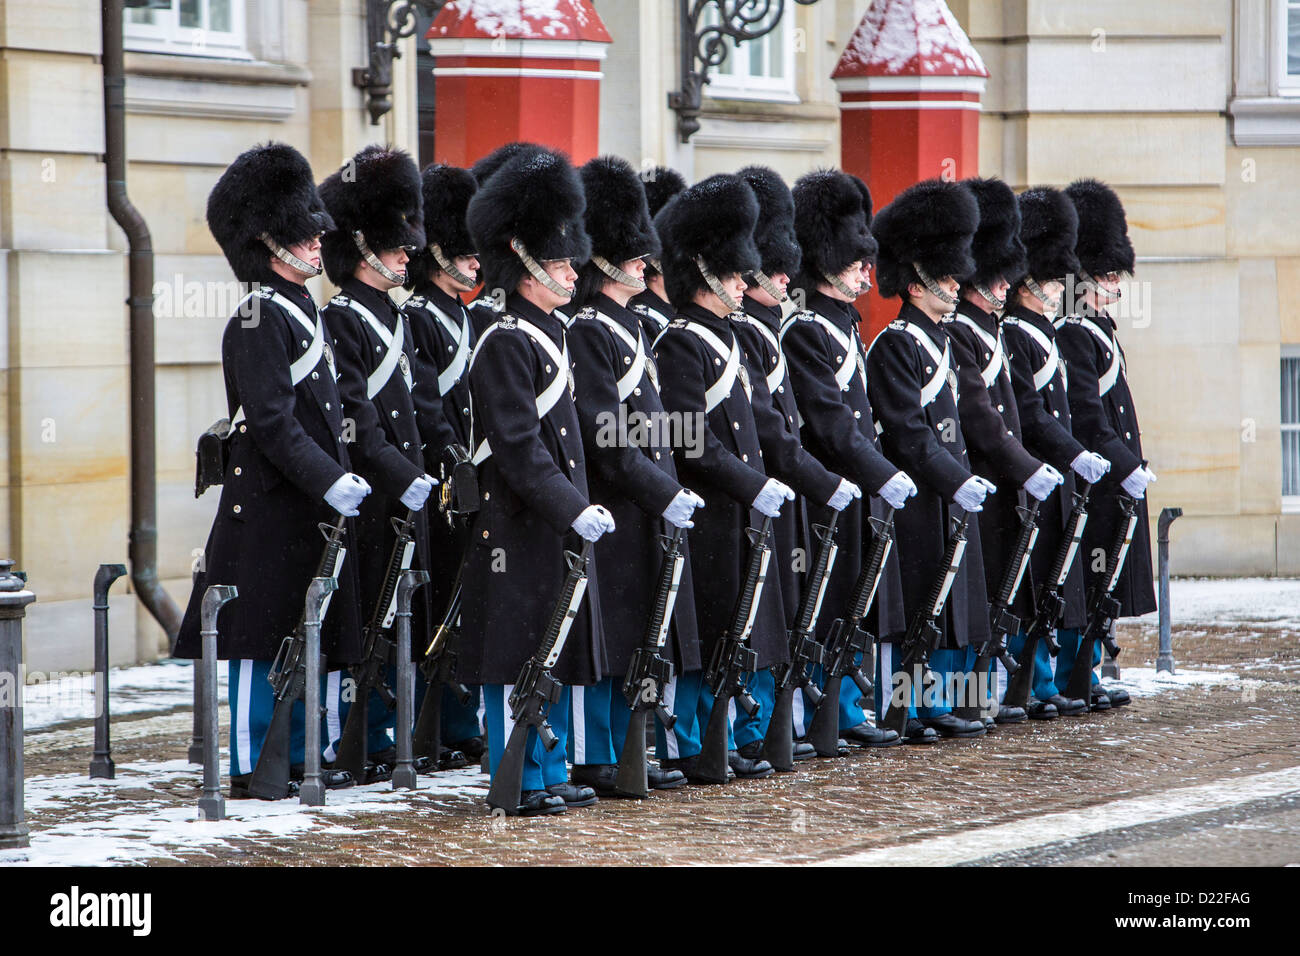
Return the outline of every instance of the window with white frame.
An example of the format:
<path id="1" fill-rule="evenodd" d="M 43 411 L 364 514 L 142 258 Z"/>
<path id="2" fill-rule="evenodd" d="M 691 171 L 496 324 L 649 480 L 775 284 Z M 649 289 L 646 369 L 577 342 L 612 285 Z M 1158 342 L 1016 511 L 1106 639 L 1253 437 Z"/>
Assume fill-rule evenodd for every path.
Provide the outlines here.
<path id="1" fill-rule="evenodd" d="M 1274 0 L 1274 26 L 1273 30 L 1274 44 L 1274 81 L 1280 95 L 1300 95 L 1300 0 Z"/>
<path id="2" fill-rule="evenodd" d="M 1281 432 L 1282 454 L 1282 492 L 1284 509 L 1290 511 L 1300 511 L 1300 346 L 1283 346 L 1281 364 Z"/>
<path id="3" fill-rule="evenodd" d="M 749 99 L 782 102 L 797 102 L 794 74 L 795 31 L 792 14 L 780 18 L 769 32 L 758 38 L 738 42 L 729 37 L 723 38 L 727 48 L 726 60 L 709 72 L 710 81 L 704 88 L 706 95 L 720 99 Z M 717 7 L 706 8 L 701 25 L 716 25 L 718 21 Z M 768 24 L 781 7 L 775 4 L 768 18 L 750 29 L 757 29 Z"/>
<path id="4" fill-rule="evenodd" d="M 133 51 L 198 56 L 247 59 L 245 24 L 245 0 L 168 0 L 166 8 L 126 8 L 124 23 L 125 48 Z"/>

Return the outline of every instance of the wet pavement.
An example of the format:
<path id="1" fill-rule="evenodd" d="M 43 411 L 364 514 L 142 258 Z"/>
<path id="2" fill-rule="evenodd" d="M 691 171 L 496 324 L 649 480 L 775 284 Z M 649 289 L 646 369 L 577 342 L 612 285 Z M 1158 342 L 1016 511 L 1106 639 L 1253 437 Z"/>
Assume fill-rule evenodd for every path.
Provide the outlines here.
<path id="1" fill-rule="evenodd" d="M 391 795 L 386 783 L 330 796 L 327 812 L 277 805 L 265 828 L 185 821 L 199 794 L 200 770 L 176 764 L 189 742 L 189 711 L 115 720 L 113 753 L 120 776 L 110 789 L 60 787 L 58 775 L 86 774 L 90 734 L 86 726 L 29 734 L 25 773 L 38 794 L 28 815 L 33 834 L 84 832 L 76 828 L 147 803 L 155 818 L 186 827 L 222 826 L 221 837 L 208 842 L 155 840 L 157 854 L 146 846 L 118 859 L 162 865 L 201 863 L 278 864 L 659 864 L 893 862 L 1218 865 L 1300 863 L 1300 635 L 1288 630 L 1256 631 L 1245 627 L 1192 627 L 1174 637 L 1179 667 L 1209 671 L 1218 682 L 1175 687 L 1107 713 L 1002 728 L 984 739 L 855 752 L 846 759 L 803 762 L 794 774 L 655 794 L 647 801 L 608 801 L 558 816 L 526 820 L 489 818 L 483 805 L 487 779 L 471 770 L 419 779 L 424 790 Z M 1122 666 L 1150 668 L 1155 657 L 1154 628 L 1121 627 Z M 267 805 L 228 802 L 230 815 L 268 813 Z M 131 767 L 164 767 L 165 773 L 131 775 Z"/>

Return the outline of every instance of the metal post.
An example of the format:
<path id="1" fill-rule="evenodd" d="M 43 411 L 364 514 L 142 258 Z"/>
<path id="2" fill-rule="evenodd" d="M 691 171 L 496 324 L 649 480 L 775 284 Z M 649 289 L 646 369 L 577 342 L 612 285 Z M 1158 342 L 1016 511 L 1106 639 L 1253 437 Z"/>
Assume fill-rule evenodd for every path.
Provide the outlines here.
<path id="1" fill-rule="evenodd" d="M 94 737 L 94 749 L 89 770 L 90 778 L 114 779 L 115 765 L 111 757 L 108 672 L 109 668 L 109 610 L 108 593 L 113 583 L 128 572 L 123 564 L 100 564 L 93 585 L 95 698 L 96 714 Z"/>
<path id="2" fill-rule="evenodd" d="M 396 745 L 397 763 L 392 776 L 392 789 L 417 789 L 417 777 L 413 766 L 412 743 L 414 679 L 411 657 L 411 600 L 413 591 L 430 580 L 427 571 L 406 569 L 398 581 L 396 613 L 397 704 L 396 725 Z M 428 692 L 433 693 L 441 691 L 431 685 Z"/>
<path id="3" fill-rule="evenodd" d="M 25 579 L 12 572 L 13 560 L 0 560 L 0 850 L 29 847 L 28 828 L 24 820 L 23 723 L 22 705 L 25 677 L 22 656 L 22 624 L 26 606 L 35 600 L 35 595 L 27 588 Z"/>
<path id="4" fill-rule="evenodd" d="M 204 740 L 202 726 L 203 717 L 202 712 L 203 703 L 202 690 L 201 662 L 197 659 L 193 664 L 193 708 L 192 735 L 187 754 L 188 763 L 201 765 L 204 760 Z M 196 568 L 192 574 L 192 585 L 197 586 L 199 572 Z"/>
<path id="5" fill-rule="evenodd" d="M 198 806 L 201 820 L 220 821 L 225 817 L 225 801 L 220 789 L 220 769 L 218 763 L 217 673 L 217 617 L 223 605 L 237 597 L 237 587 L 230 585 L 211 585 L 206 590 L 201 607 L 201 628 L 202 652 L 201 667 L 204 757 L 203 787 Z"/>
<path id="6" fill-rule="evenodd" d="M 300 805 L 323 806 L 326 802 L 324 785 L 321 779 L 321 711 L 320 690 L 321 668 L 321 630 L 322 610 L 326 597 L 337 588 L 337 580 L 327 577 L 317 577 L 312 580 L 305 601 L 305 680 L 304 697 L 305 753 L 304 779 L 300 787 Z"/>
<path id="7" fill-rule="evenodd" d="M 1169 581 L 1169 529 L 1174 520 L 1182 516 L 1183 512 L 1181 508 L 1167 508 L 1162 509 L 1158 521 L 1158 538 L 1159 608 L 1159 645 L 1156 668 L 1158 672 L 1164 671 L 1171 674 L 1175 673 L 1172 649 L 1171 620 L 1169 601 L 1170 586 Z"/>

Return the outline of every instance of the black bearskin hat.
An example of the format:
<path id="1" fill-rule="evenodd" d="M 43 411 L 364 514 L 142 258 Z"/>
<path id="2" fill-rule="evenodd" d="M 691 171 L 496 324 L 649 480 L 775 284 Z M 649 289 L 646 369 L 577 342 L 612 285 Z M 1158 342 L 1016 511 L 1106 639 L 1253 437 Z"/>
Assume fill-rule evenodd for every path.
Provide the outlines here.
<path id="1" fill-rule="evenodd" d="M 971 254 L 971 244 L 979 223 L 979 210 L 974 195 L 957 183 L 931 178 L 908 187 L 876 215 L 870 228 L 879 245 L 877 260 L 877 279 L 880 295 L 905 297 L 908 285 L 920 280 L 912 263 L 917 264 L 934 280 L 950 276 L 962 280 L 976 269 Z"/>
<path id="2" fill-rule="evenodd" d="M 760 212 L 752 190 L 738 176 L 717 173 L 674 195 L 656 217 L 655 222 L 665 251 L 662 258 L 667 296 L 673 306 L 679 309 L 690 303 L 697 291 L 708 287 L 694 259 L 701 256 L 707 268 L 719 278 L 735 273 L 748 274 L 760 268 L 761 260 L 752 235 Z"/>
<path id="3" fill-rule="evenodd" d="M 466 211 L 470 200 L 478 188 L 473 175 L 466 169 L 443 164 L 431 164 L 422 172 L 422 189 L 425 239 L 427 244 L 410 257 L 411 261 L 408 267 L 408 288 L 431 275 L 439 266 L 427 246 L 437 244 L 447 259 L 475 253 L 474 245 L 465 223 Z"/>
<path id="4" fill-rule="evenodd" d="M 249 149 L 236 158 L 221 175 L 208 197 L 206 216 L 209 228 L 240 282 L 262 282 L 270 276 L 270 249 L 258 237 L 264 232 L 280 245 L 286 248 L 332 229 L 335 225 L 320 199 L 308 161 L 293 147 L 283 143 L 270 142 Z"/>
<path id="5" fill-rule="evenodd" d="M 576 269 L 590 256 L 590 242 L 583 224 L 585 202 L 580 179 L 565 155 L 558 152 L 543 149 L 538 151 L 522 151 L 489 176 L 469 203 L 466 222 L 477 247 L 485 289 L 514 292 L 528 271 L 511 246 L 511 240 L 517 238 L 536 261 L 572 258 Z"/>
<path id="6" fill-rule="evenodd" d="M 659 255 L 660 245 L 648 208 L 640 177 L 627 160 L 614 156 L 601 156 L 588 161 L 579 171 L 586 200 L 585 225 L 591 241 L 592 254 L 601 256 L 616 267 L 631 259 Z M 598 292 L 609 277 L 592 261 L 580 271 L 576 301 L 582 303 Z"/>
<path id="7" fill-rule="evenodd" d="M 423 248 L 426 244 L 424 232 L 420 173 L 413 159 L 404 150 L 373 144 L 364 148 L 320 185 L 320 194 L 335 223 L 335 229 L 327 233 L 322 242 L 322 257 L 328 278 L 337 286 L 353 274 L 362 257 L 352 234 L 360 230 L 369 249 L 375 253 L 404 246 Z"/>
<path id="8" fill-rule="evenodd" d="M 1042 283 L 1054 280 L 1062 280 L 1078 271 L 1079 263 L 1075 250 L 1078 227 L 1078 217 L 1073 204 L 1063 192 L 1052 187 L 1034 187 L 1018 195 L 1018 204 L 1021 217 L 1020 237 L 1026 249 L 1025 274 Z"/>
<path id="9" fill-rule="evenodd" d="M 1065 189 L 1065 193 L 1072 202 L 1078 216 L 1078 235 L 1075 250 L 1081 266 L 1093 277 L 1111 272 L 1132 274 L 1135 268 L 1135 253 L 1128 235 L 1125 211 L 1119 198 L 1111 188 L 1098 180 L 1089 178 L 1076 181 Z"/>
<path id="10" fill-rule="evenodd" d="M 656 166 L 642 181 L 650 214 L 654 218 L 669 200 L 687 187 L 685 179 L 674 169 L 664 166 Z"/>
<path id="11" fill-rule="evenodd" d="M 968 279 L 986 288 L 1001 277 L 1013 283 L 1025 272 L 1026 251 L 1020 237 L 1021 217 L 1016 197 L 1012 189 L 1000 179 L 969 178 L 961 183 L 976 199 L 979 211 L 979 225 L 971 248 L 976 270 Z"/>
<path id="12" fill-rule="evenodd" d="M 484 185 L 487 179 L 508 162 L 521 154 L 526 153 L 533 155 L 545 151 L 545 147 L 535 143 L 523 141 L 515 141 L 502 145 L 474 163 L 470 170 L 480 188 Z"/>
<path id="13" fill-rule="evenodd" d="M 769 276 L 783 274 L 793 278 L 797 273 L 802 258 L 795 230 L 795 206 L 790 190 L 780 175 L 768 167 L 753 165 L 741 169 L 737 175 L 748 184 L 754 193 L 759 205 L 759 218 L 754 237 L 760 255 L 762 271 Z"/>
<path id="14" fill-rule="evenodd" d="M 876 255 L 877 245 L 869 230 L 870 200 L 865 184 L 840 170 L 820 169 L 798 178 L 792 191 L 795 208 L 795 226 L 797 241 L 802 252 L 802 272 L 792 284 L 809 291 L 857 261 L 867 262 Z"/>

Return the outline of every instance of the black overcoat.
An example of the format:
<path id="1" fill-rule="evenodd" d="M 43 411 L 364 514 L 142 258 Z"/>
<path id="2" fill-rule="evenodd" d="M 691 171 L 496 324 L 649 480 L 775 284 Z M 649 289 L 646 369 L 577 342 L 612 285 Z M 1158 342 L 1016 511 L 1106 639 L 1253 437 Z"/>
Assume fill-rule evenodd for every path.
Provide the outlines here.
<path id="1" fill-rule="evenodd" d="M 637 315 L 601 294 L 576 316 L 567 336 L 574 363 L 575 395 L 587 460 L 590 498 L 612 512 L 617 529 L 598 540 L 596 550 L 601 570 L 601 601 L 608 665 L 613 675 L 625 674 L 634 650 L 643 643 L 663 555 L 660 543 L 670 530 L 661 515 L 682 489 L 676 473 L 670 434 L 663 433 L 665 418 L 650 343 L 644 338 Z M 701 665 L 689 555 L 690 530 L 683 543 L 685 561 L 664 656 L 673 661 L 678 673 L 700 669 Z M 620 408 L 617 385 L 633 364 L 635 349 L 596 317 L 597 313 L 618 324 L 635 342 L 639 336 L 646 355 L 645 369 Z"/>
<path id="2" fill-rule="evenodd" d="M 957 318 L 946 326 L 958 365 L 959 411 L 972 469 L 998 486 L 999 493 L 987 497 L 979 517 L 988 598 L 993 601 L 1002 585 L 1020 530 L 1021 518 L 1016 509 L 1029 503 L 1022 486 L 1043 464 L 1025 450 L 1005 346 L 998 319 L 964 299 L 957 305 Z M 1034 606 L 1035 580 L 1031 568 L 1026 570 L 1011 610 L 1023 620 L 1031 615 Z M 1058 506 L 1051 496 L 1039 509 L 1050 511 Z M 963 323 L 963 318 L 975 324 L 979 331 Z M 1001 361 L 993 361 L 1000 347 Z M 1035 552 L 1043 539 L 1041 531 Z"/>
<path id="3" fill-rule="evenodd" d="M 580 552 L 582 542 L 570 525 L 590 504 L 584 451 L 571 377 L 557 404 L 539 422 L 536 400 L 559 373 L 570 377 L 571 369 L 557 369 L 551 356 L 516 323 L 522 318 L 564 350 L 565 325 L 515 293 L 510 295 L 495 327 L 486 325 L 470 369 L 476 443 L 487 439 L 493 452 L 479 468 L 481 505 L 472 527 L 465 562 L 458 677 L 467 683 L 514 684 L 524 661 L 538 649 L 568 571 L 564 551 Z M 590 563 L 587 589 L 553 674 L 566 685 L 590 685 L 610 673 L 605 652 L 597 558 Z"/>
<path id="4" fill-rule="evenodd" d="M 881 427 L 882 452 L 911 476 L 920 490 L 896 516 L 896 549 L 899 555 L 904 605 L 909 622 L 926 601 L 937 577 L 950 529 L 954 493 L 972 476 L 958 412 L 955 361 L 951 359 L 948 379 L 928 406 L 922 407 L 919 397 L 938 369 L 933 358 L 905 328 L 908 323 L 916 325 L 941 354 L 947 343 L 946 326 L 934 322 L 909 302 L 904 304 L 897 319 L 878 334 L 867 355 L 867 379 L 872 408 Z M 989 620 L 978 522 L 972 518 L 967 527 L 967 546 L 942 619 L 936 622 L 944 634 L 944 646 L 951 648 L 981 643 L 989 639 Z"/>
<path id="5" fill-rule="evenodd" d="M 839 518 L 837 540 L 840 548 L 827 590 L 818 629 L 819 640 L 825 638 L 833 621 L 846 613 L 853 588 L 873 541 L 867 517 L 882 517 L 887 507 L 875 493 L 901 469 L 882 455 L 864 375 L 856 372 L 849 380 L 847 391 L 836 382 L 835 373 L 846 362 L 865 361 L 865 352 L 857 332 L 858 314 L 855 308 L 814 291 L 807 299 L 808 310 L 794 313 L 784 327 L 782 340 L 797 406 L 803 443 L 828 469 L 848 477 L 863 488 L 864 498 L 851 504 Z M 891 549 L 866 627 L 884 640 L 900 637 L 907 628 L 897 550 Z M 816 317 L 831 323 L 850 343 L 850 352 L 845 352 Z M 814 509 L 814 520 L 824 524 L 828 512 Z"/>
<path id="6" fill-rule="evenodd" d="M 1090 586 L 1103 576 L 1092 571 L 1094 550 L 1108 551 L 1119 528 L 1121 513 L 1115 498 L 1121 488 L 1121 482 L 1142 463 L 1141 434 L 1128 381 L 1124 354 L 1115 336 L 1116 326 L 1109 314 L 1091 318 L 1067 317 L 1058 327 L 1057 341 L 1069 373 L 1069 401 L 1076 435 L 1092 450 L 1111 460 L 1112 469 L 1098 484 L 1092 496 L 1097 502 L 1085 531 L 1086 577 Z M 1112 596 L 1121 602 L 1121 616 L 1132 617 L 1156 610 L 1152 572 L 1150 530 L 1147 499 L 1138 500 L 1138 519 L 1127 559 Z M 1100 382 L 1118 353 L 1118 374 L 1112 386 L 1102 396 Z M 1091 323 L 1108 341 L 1092 332 L 1084 322 Z"/>
<path id="7" fill-rule="evenodd" d="M 405 318 L 387 294 L 349 277 L 321 313 L 335 340 L 340 392 L 349 418 L 355 422 L 356 439 L 352 452 L 360 473 L 372 486 L 372 493 L 363 500 L 357 520 L 356 548 L 361 579 L 363 623 L 370 623 L 379 602 L 385 573 L 396 538 L 391 519 L 403 517 L 407 509 L 399 499 L 414 480 L 424 474 L 423 434 L 434 427 L 441 414 L 437 403 L 418 405 L 405 379 L 400 362 L 373 396 L 368 398 L 368 378 L 379 368 L 389 348 L 353 305 L 366 309 L 392 336 Z M 429 589 L 420 587 L 412 595 L 411 644 L 413 657 L 421 657 L 427 644 L 431 614 Z M 413 531 L 415 547 L 411 568 L 429 570 L 428 507 L 415 514 Z M 414 380 L 414 342 L 408 324 L 403 325 L 402 354 Z M 432 494 L 425 505 L 437 502 Z"/>
<path id="8" fill-rule="evenodd" d="M 751 551 L 745 530 L 759 528 L 764 518 L 750 506 L 767 481 L 754 411 L 740 375 L 733 381 L 729 392 L 712 411 L 704 415 L 706 390 L 718 381 L 726 365 L 707 343 L 686 327 L 687 321 L 706 327 L 728 347 L 735 341 L 730 321 L 693 304 L 686 306 L 659 339 L 655 348 L 665 408 L 691 427 L 689 436 L 684 427 L 674 453 L 681 481 L 704 499 L 707 505 L 696 510 L 691 535 L 691 556 L 697 623 L 705 662 L 730 623 Z M 760 669 L 789 660 L 782 595 L 773 555 L 750 639 Z"/>
<path id="9" fill-rule="evenodd" d="M 1048 353 L 1025 327 L 1031 327 L 1051 342 L 1055 339 L 1053 324 L 1043 316 L 1021 306 L 1011 306 L 1006 313 L 1002 324 L 1025 448 L 1037 458 L 1050 464 L 1064 476 L 1065 482 L 1040 510 L 1040 535 L 1030 564 L 1036 586 L 1042 586 L 1061 547 L 1065 526 L 1073 506 L 1076 477 L 1070 465 L 1085 449 L 1073 435 L 1064 362 L 1058 359 L 1054 369 L 1048 367 Z M 1078 628 L 1085 624 L 1083 548 L 1079 548 L 1061 594 L 1067 602 L 1061 627 Z M 1041 389 L 1036 386 L 1034 376 L 1042 374 Z M 1089 525 L 1093 516 L 1090 508 Z"/>
<path id="10" fill-rule="evenodd" d="M 664 330 L 675 313 L 668 302 L 662 299 L 652 290 L 648 288 L 633 298 L 629 304 L 632 310 L 638 317 L 648 341 L 652 344 Z"/>
<path id="11" fill-rule="evenodd" d="M 205 549 L 203 561 L 184 616 L 174 653 L 178 658 L 200 657 L 201 602 L 209 584 L 235 585 L 239 597 L 225 605 L 218 618 L 218 653 L 221 659 L 271 660 L 302 617 L 307 588 L 316 571 L 325 545 L 316 525 L 337 522 L 338 515 L 324 500 L 324 493 L 352 467 L 344 432 L 344 409 L 330 364 L 335 344 L 322 324 L 325 347 L 313 370 L 294 387 L 289 366 L 307 352 L 313 335 L 270 295 L 274 293 L 295 304 L 313 326 L 318 320 L 316 307 L 305 288 L 276 277 L 250 299 L 251 314 L 236 313 L 228 322 L 221 345 L 228 416 L 242 407 L 246 419 L 233 427 L 219 506 Z M 331 596 L 322 628 L 322 647 L 334 667 L 354 661 L 360 650 L 361 617 L 354 521 L 348 520 L 344 540 L 348 552 L 339 573 L 339 589 Z"/>

